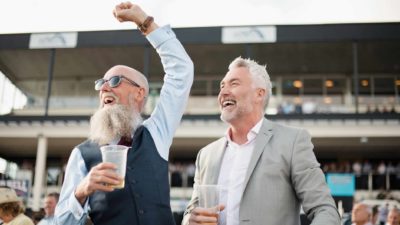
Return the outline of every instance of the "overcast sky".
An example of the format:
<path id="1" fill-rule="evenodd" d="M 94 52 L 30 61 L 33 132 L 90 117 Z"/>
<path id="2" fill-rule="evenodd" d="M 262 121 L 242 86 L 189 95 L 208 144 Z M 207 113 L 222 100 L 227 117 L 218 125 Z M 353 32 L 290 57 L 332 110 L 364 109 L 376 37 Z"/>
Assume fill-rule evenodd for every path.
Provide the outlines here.
<path id="1" fill-rule="evenodd" d="M 352 23 L 385 22 L 400 22 L 400 0 L 275 0 L 139 0 L 134 2 L 141 5 L 149 14 L 155 16 L 156 22 L 161 25 L 169 23 L 174 27 L 230 26 L 241 25 L 267 25 L 300 24 Z M 0 33 L 19 33 L 69 31 L 83 31 L 129 29 L 132 27 L 127 24 L 119 24 L 113 17 L 111 12 L 115 5 L 122 1 L 112 0 L 0 0 Z"/>

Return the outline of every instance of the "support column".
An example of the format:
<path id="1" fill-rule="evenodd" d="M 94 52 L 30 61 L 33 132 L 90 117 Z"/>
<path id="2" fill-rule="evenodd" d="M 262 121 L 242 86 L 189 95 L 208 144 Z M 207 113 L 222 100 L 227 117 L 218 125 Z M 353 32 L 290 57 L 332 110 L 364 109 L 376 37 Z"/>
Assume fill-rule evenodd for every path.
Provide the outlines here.
<path id="1" fill-rule="evenodd" d="M 347 77 L 345 78 L 346 82 L 345 87 L 345 91 L 344 96 L 345 94 L 345 98 L 344 100 L 345 106 L 350 107 L 353 105 L 352 101 L 351 78 L 349 77 Z M 354 100 L 355 102 L 355 99 Z"/>
<path id="2" fill-rule="evenodd" d="M 42 135 L 39 135 L 38 140 L 37 153 L 35 169 L 35 175 L 33 191 L 33 199 L 32 210 L 35 211 L 39 211 L 41 206 L 41 195 L 42 193 L 45 175 L 46 162 L 47 150 L 47 138 Z"/>
<path id="3" fill-rule="evenodd" d="M 48 78 L 47 93 L 45 101 L 45 112 L 44 116 L 47 117 L 48 115 L 49 106 L 51 93 L 53 76 L 54 67 L 56 50 L 55 49 L 51 49 L 50 54 L 50 60 L 48 70 Z"/>
<path id="4" fill-rule="evenodd" d="M 282 92 L 283 94 L 282 82 L 282 78 L 283 77 L 279 76 L 278 77 L 277 76 L 275 80 L 276 96 L 276 102 L 279 104 L 277 105 L 282 104 L 283 99 L 283 95 Z"/>
<path id="5" fill-rule="evenodd" d="M 354 95 L 355 113 L 358 114 L 359 112 L 359 83 L 358 64 L 358 47 L 357 42 L 353 42 L 352 46 L 353 64 L 353 81 Z"/>

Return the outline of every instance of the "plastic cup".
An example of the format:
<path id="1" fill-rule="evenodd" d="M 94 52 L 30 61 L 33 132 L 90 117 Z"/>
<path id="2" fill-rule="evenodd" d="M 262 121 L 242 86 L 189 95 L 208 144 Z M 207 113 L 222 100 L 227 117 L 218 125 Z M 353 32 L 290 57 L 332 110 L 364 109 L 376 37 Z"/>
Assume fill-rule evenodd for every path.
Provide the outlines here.
<path id="1" fill-rule="evenodd" d="M 193 189 L 197 192 L 198 196 L 198 206 L 202 208 L 207 208 L 213 210 L 216 214 L 220 214 L 218 216 L 218 224 L 220 225 L 225 224 L 226 219 L 225 218 L 225 213 L 221 214 L 218 207 L 219 204 L 222 204 L 226 206 L 226 188 L 223 188 L 223 186 L 217 185 L 201 185 L 195 184 Z"/>
<path id="2" fill-rule="evenodd" d="M 115 164 L 117 168 L 116 167 L 115 171 L 119 176 L 123 178 L 122 182 L 120 184 L 116 185 L 112 185 L 113 188 L 120 189 L 124 188 L 125 180 L 126 169 L 127 159 L 127 152 L 129 148 L 129 147 L 121 145 L 106 145 L 108 146 L 103 146 L 101 147 L 102 159 L 103 162 L 107 162 Z"/>

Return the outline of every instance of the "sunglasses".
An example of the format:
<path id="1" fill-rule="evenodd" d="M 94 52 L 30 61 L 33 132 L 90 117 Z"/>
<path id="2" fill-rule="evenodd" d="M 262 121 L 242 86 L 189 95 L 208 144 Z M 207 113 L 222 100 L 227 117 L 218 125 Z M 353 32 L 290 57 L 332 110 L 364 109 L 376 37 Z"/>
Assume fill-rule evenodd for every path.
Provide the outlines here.
<path id="1" fill-rule="evenodd" d="M 95 90 L 99 91 L 103 85 L 107 82 L 108 82 L 108 85 L 112 88 L 118 87 L 121 83 L 123 78 L 124 79 L 127 80 L 130 84 L 136 87 L 140 88 L 141 86 L 134 81 L 122 75 L 116 75 L 107 80 L 108 79 L 99 79 L 95 81 Z"/>

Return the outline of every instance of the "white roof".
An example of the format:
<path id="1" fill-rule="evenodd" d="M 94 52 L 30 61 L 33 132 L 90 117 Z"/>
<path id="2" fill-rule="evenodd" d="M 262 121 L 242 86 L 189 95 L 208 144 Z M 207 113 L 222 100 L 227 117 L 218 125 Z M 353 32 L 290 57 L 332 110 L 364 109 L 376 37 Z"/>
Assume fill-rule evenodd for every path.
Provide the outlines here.
<path id="1" fill-rule="evenodd" d="M 153 15 L 159 25 L 170 24 L 174 27 L 236 26 L 259 25 L 314 24 L 350 23 L 366 23 L 399 22 L 400 18 L 398 11 L 400 7 L 400 1 L 396 0 L 310 0 L 208 0 L 197 1 L 176 0 L 138 0 L 134 2 L 142 6 L 148 14 Z M 114 19 L 111 12 L 115 5 L 121 2 L 120 0 L 99 1 L 95 0 L 70 0 L 66 1 L 54 0 L 26 0 L 22 1 L 8 0 L 0 0 L 0 18 L 2 22 L 0 33 L 25 33 L 48 32 L 106 30 L 131 29 L 132 25 L 128 23 L 120 24 Z"/>

